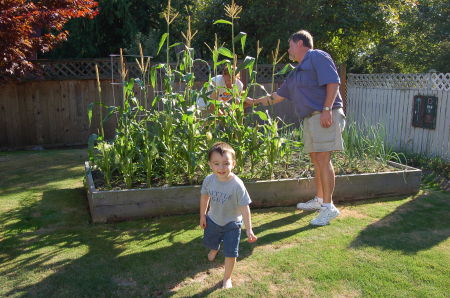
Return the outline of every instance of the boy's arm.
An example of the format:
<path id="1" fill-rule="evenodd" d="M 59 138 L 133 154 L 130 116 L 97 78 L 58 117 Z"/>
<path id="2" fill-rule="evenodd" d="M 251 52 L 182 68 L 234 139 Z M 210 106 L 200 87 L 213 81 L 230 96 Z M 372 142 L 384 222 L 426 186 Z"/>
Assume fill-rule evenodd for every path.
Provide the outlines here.
<path id="1" fill-rule="evenodd" d="M 202 194 L 200 198 L 200 227 L 204 229 L 206 226 L 206 214 L 210 198 L 207 194 Z"/>
<path id="2" fill-rule="evenodd" d="M 248 239 L 247 241 L 250 242 L 254 242 L 258 239 L 257 238 L 254 234 L 252 229 L 251 216 L 249 205 L 243 205 L 245 206 L 240 206 L 240 210 L 242 214 L 246 230 L 246 232 Z"/>

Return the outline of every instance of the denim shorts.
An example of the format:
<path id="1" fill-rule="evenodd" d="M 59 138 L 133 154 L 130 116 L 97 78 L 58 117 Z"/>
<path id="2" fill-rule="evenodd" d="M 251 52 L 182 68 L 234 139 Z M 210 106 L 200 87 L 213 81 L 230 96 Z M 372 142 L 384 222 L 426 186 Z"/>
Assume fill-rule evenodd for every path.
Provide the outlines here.
<path id="1" fill-rule="evenodd" d="M 232 221 L 223 226 L 218 225 L 211 220 L 207 215 L 206 217 L 207 224 L 204 233 L 203 244 L 207 247 L 214 250 L 219 250 L 221 242 L 223 242 L 223 250 L 225 257 L 238 257 L 238 250 L 240 239 L 241 232 L 242 222 L 236 222 Z"/>

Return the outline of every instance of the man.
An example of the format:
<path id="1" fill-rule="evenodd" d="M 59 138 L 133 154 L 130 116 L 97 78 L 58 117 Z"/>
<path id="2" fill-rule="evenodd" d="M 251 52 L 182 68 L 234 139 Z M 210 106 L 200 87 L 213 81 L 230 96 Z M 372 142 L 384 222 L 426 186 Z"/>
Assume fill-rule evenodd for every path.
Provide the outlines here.
<path id="1" fill-rule="evenodd" d="M 335 184 L 335 174 L 331 159 L 331 151 L 343 150 L 342 132 L 345 125 L 345 116 L 342 109 L 343 105 L 339 91 L 340 79 L 335 65 L 329 54 L 323 51 L 313 49 L 313 38 L 309 32 L 302 30 L 293 34 L 289 39 L 289 55 L 290 59 L 299 63 L 286 79 L 278 90 L 270 95 L 253 100 L 253 104 L 259 104 L 268 105 L 275 104 L 287 99 L 292 101 L 299 116 L 303 120 L 304 134 L 304 150 L 309 154 L 314 165 L 316 194 L 315 198 L 305 203 L 296 204 L 298 209 L 309 210 L 320 210 L 319 215 L 311 221 L 312 225 L 326 225 L 341 213 L 334 205 L 332 200 Z"/>

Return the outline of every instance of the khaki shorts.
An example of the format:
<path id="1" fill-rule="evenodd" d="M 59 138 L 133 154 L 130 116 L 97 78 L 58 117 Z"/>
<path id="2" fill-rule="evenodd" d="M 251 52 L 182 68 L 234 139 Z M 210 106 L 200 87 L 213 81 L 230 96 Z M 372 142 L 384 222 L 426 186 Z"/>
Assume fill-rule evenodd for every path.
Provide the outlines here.
<path id="1" fill-rule="evenodd" d="M 303 128 L 304 150 L 306 153 L 317 152 L 343 151 L 343 142 L 342 133 L 346 124 L 345 118 L 346 118 L 342 108 L 340 108 L 332 111 L 333 124 L 328 128 L 323 128 L 320 123 L 320 113 L 314 114 L 311 116 L 305 118 L 303 122 Z"/>

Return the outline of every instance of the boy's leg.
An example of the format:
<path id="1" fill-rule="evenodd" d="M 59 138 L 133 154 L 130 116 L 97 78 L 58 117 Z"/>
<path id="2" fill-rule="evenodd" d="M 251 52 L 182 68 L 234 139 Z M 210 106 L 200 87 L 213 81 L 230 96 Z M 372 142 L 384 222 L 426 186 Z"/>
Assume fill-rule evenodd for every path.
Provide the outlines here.
<path id="1" fill-rule="evenodd" d="M 223 247 L 225 258 L 225 269 L 223 283 L 223 288 L 231 288 L 232 286 L 231 277 L 238 254 L 242 222 L 229 222 L 225 227 L 225 234 L 223 240 Z"/>
<path id="2" fill-rule="evenodd" d="M 216 257 L 219 250 L 217 250 L 211 249 L 208 254 L 208 260 L 210 261 L 214 261 L 215 257 Z"/>
<path id="3" fill-rule="evenodd" d="M 223 288 L 232 288 L 231 274 L 232 274 L 236 261 L 236 257 L 225 257 L 225 269 L 223 283 Z"/>
<path id="4" fill-rule="evenodd" d="M 223 235 L 222 227 L 221 227 L 216 224 L 207 216 L 206 219 L 207 221 L 207 225 L 205 229 L 204 228 L 204 233 L 203 244 L 210 249 L 209 253 L 208 254 L 208 260 L 212 262 L 215 258 L 219 250 L 221 241 L 222 241 Z"/>

